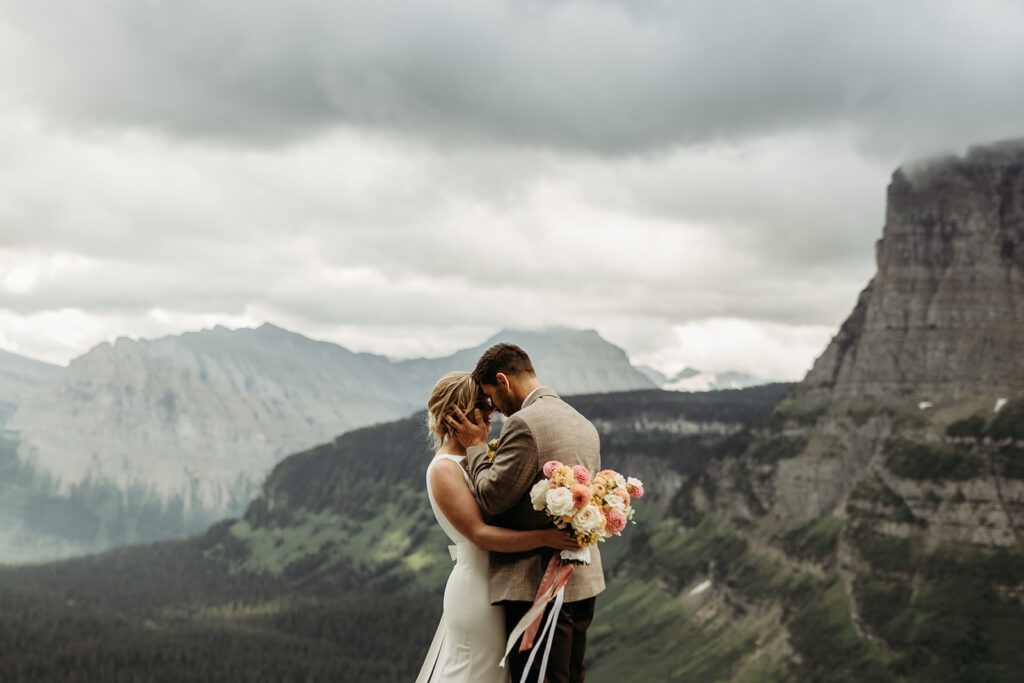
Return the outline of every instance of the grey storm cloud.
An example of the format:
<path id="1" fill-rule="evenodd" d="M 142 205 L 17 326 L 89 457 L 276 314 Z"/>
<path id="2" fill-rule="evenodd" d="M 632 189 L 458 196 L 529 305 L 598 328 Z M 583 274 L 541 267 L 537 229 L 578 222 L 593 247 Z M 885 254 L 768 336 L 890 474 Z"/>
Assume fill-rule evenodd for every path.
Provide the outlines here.
<path id="1" fill-rule="evenodd" d="M 114 334 L 166 333 L 232 319 L 239 325 L 269 320 L 356 341 L 361 348 L 419 354 L 416 339 L 430 337 L 438 353 L 479 330 L 564 323 L 610 331 L 630 349 L 690 363 L 670 348 L 682 328 L 720 369 L 730 367 L 743 341 L 757 329 L 775 341 L 776 377 L 795 377 L 851 307 L 873 271 L 872 245 L 881 233 L 887 176 L 906 159 L 1024 135 L 1024 3 L 1006 0 L 805 1 L 533 0 L 291 0 L 4 0 L 0 5 L 0 336 L 0 344 L 65 359 Z"/>
<path id="2" fill-rule="evenodd" d="M 356 2 L 348 0 L 137 2 L 133 0 L 58 1 L 7 0 L 0 14 L 17 41 L 1 50 L 34 67 L 24 73 L 9 65 L 5 79 L 16 85 L 8 96 L 23 96 L 84 125 L 145 125 L 181 135 L 260 143 L 289 142 L 338 125 L 375 126 L 443 142 L 499 142 L 609 153 L 627 153 L 848 121 L 859 129 L 865 148 L 895 146 L 908 153 L 1019 134 L 1024 91 L 1014 85 L 1024 80 L 1024 10 L 1019 2 L 886 1 L 718 2 L 519 0 Z"/>

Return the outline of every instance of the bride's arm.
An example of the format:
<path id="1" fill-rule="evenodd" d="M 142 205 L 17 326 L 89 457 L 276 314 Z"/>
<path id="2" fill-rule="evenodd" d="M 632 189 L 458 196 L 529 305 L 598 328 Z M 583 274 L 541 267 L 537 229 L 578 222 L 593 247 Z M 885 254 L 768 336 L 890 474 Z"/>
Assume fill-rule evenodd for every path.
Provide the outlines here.
<path id="1" fill-rule="evenodd" d="M 559 549 L 575 549 L 579 547 L 574 539 L 568 532 L 554 528 L 539 530 L 515 530 L 486 524 L 477 502 L 465 480 L 462 470 L 458 464 L 449 460 L 442 460 L 434 465 L 430 473 L 433 496 L 443 514 L 457 531 L 482 550 L 504 552 L 520 552 L 542 547 L 551 547 Z"/>

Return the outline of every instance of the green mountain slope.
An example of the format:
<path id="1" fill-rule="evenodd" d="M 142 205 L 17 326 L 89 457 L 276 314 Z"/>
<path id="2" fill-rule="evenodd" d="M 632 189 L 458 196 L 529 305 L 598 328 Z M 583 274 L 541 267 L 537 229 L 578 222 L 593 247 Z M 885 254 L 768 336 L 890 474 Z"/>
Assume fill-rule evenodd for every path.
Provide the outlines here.
<path id="1" fill-rule="evenodd" d="M 451 567 L 445 540 L 430 512 L 422 483 L 428 456 L 423 414 L 403 420 L 347 433 L 333 442 L 287 458 L 277 466 L 242 519 L 224 521 L 192 540 L 125 548 L 85 559 L 0 570 L 0 644 L 9 655 L 0 658 L 0 680 L 328 680 L 375 681 L 412 680 L 440 615 L 442 587 Z M 605 466 L 635 465 L 629 472 L 648 479 L 652 493 L 643 500 L 641 523 L 606 548 L 609 568 L 630 550 L 666 511 L 672 496 L 721 440 L 769 408 L 789 388 L 785 385 L 694 395 L 655 391 L 575 397 L 568 399 L 597 423 L 606 444 Z M 595 641 L 632 642 L 631 626 L 610 612 L 624 600 L 633 610 L 647 600 L 662 608 L 661 589 L 654 580 L 630 577 L 628 557 L 602 600 Z M 610 647 L 593 648 L 592 668 L 597 680 L 616 665 L 597 656 Z M 631 442 L 629 434 L 647 435 Z"/>

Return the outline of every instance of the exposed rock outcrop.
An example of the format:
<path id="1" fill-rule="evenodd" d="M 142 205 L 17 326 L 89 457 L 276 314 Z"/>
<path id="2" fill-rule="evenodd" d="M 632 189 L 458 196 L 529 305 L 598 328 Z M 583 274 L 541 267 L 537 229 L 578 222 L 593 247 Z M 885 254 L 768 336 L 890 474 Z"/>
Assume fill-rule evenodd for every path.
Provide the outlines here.
<path id="1" fill-rule="evenodd" d="M 877 246 L 878 273 L 861 294 L 853 311 L 805 379 L 758 424 L 726 442 L 675 501 L 687 537 L 735 535 L 733 557 L 707 551 L 723 589 L 716 589 L 736 603 L 735 619 L 772 603 L 782 608 L 783 627 L 795 649 L 783 664 L 796 680 L 939 680 L 948 670 L 956 680 L 1010 680 L 1024 661 L 1003 635 L 1024 626 L 1024 390 L 1024 142 L 972 149 L 965 157 L 905 166 L 893 175 L 883 236 Z M 828 613 L 818 611 L 821 601 L 832 603 Z"/>
<path id="2" fill-rule="evenodd" d="M 1024 362 L 1020 362 L 1024 340 L 1024 141 L 971 149 L 967 156 L 907 165 L 895 172 L 889 188 L 885 228 L 877 247 L 878 272 L 859 298 L 856 308 L 805 379 L 802 389 L 825 398 L 914 395 L 934 401 L 980 395 L 1003 396 L 1024 389 Z"/>

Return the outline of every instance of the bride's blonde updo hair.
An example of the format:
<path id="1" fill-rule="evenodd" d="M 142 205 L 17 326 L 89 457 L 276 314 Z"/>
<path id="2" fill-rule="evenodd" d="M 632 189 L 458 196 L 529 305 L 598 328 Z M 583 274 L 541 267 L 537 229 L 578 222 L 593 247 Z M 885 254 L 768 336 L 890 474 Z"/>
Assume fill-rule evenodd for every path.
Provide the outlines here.
<path id="1" fill-rule="evenodd" d="M 469 414 L 474 407 L 479 398 L 480 392 L 477 384 L 468 372 L 451 372 L 446 374 L 436 383 L 430 395 L 427 406 L 428 410 L 427 425 L 432 445 L 436 451 L 451 434 L 450 430 L 444 419 L 457 405 L 464 413 Z"/>

